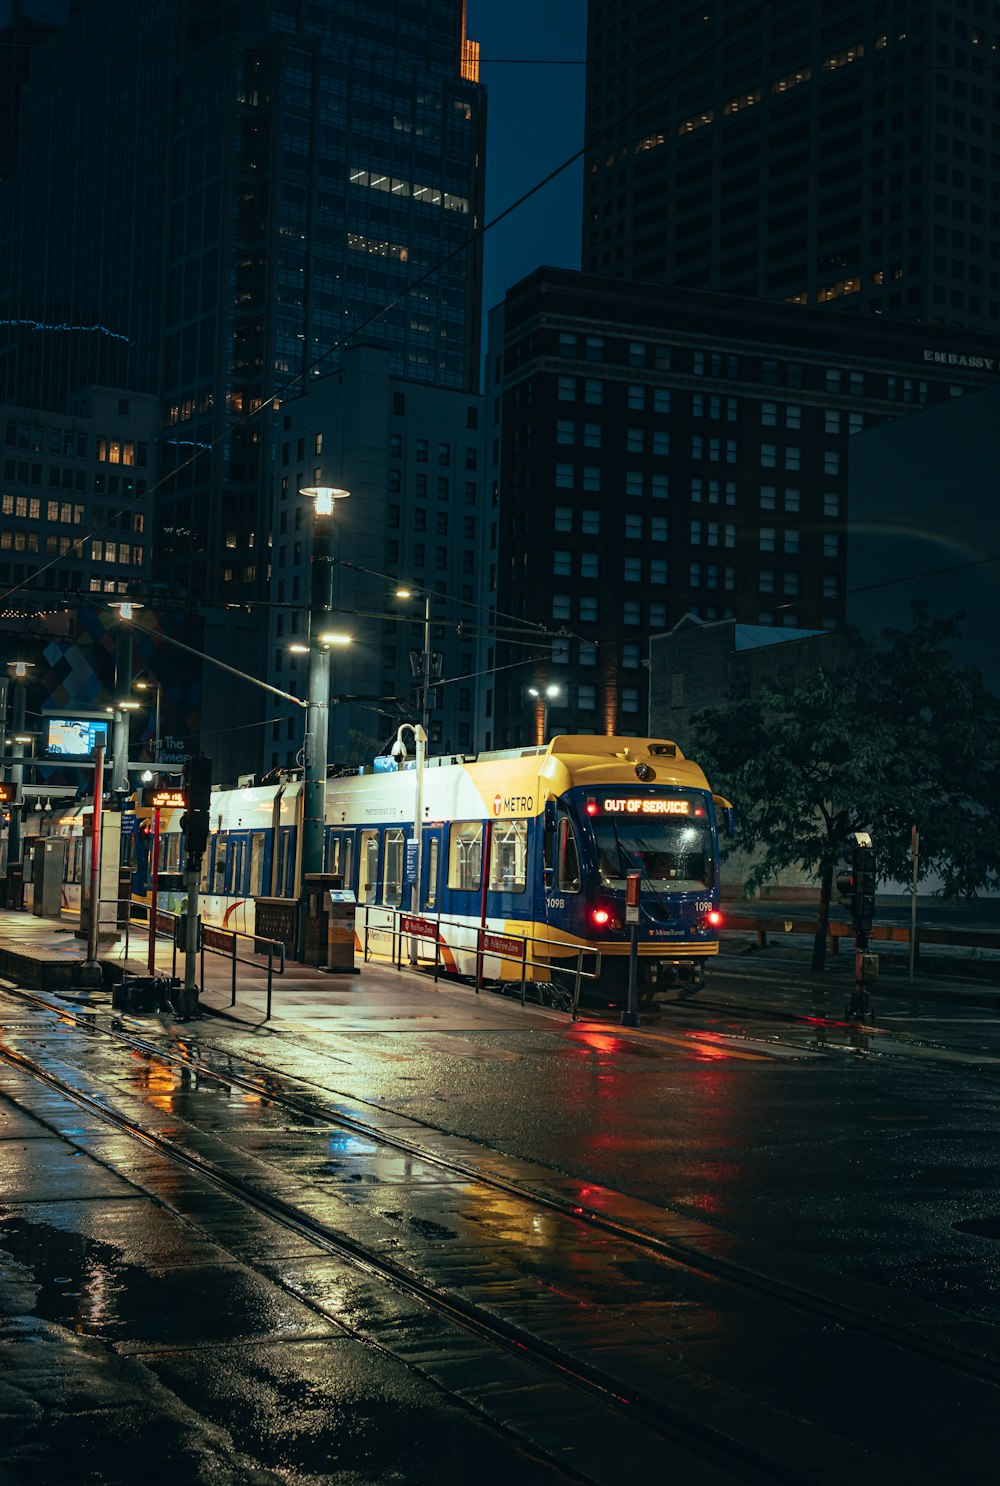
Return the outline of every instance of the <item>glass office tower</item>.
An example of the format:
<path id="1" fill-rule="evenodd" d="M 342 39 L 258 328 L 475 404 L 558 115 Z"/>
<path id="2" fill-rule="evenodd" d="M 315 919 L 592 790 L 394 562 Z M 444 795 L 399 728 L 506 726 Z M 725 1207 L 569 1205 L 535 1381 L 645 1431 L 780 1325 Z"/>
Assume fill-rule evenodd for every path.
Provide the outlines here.
<path id="1" fill-rule="evenodd" d="M 764 6 L 744 0 L 708 0 L 703 4 L 650 4 L 648 0 L 589 0 L 587 115 L 588 152 L 583 227 L 583 268 L 592 273 L 996 331 L 1000 318 L 1000 25 L 994 5 L 877 0 L 815 4 L 783 0 Z"/>
<path id="2" fill-rule="evenodd" d="M 157 507 L 157 576 L 194 597 L 239 603 L 259 596 L 267 582 L 273 406 L 315 374 L 332 371 L 345 339 L 386 346 L 396 375 L 460 390 L 477 386 L 481 263 L 478 242 L 483 182 L 484 106 L 464 28 L 464 0 L 324 0 L 143 0 L 84 0 L 77 15 L 33 53 L 29 84 L 22 95 L 17 169 L 0 198 L 0 394 L 25 406 L 58 407 L 73 387 L 92 382 L 151 391 L 159 397 L 162 429 Z"/>

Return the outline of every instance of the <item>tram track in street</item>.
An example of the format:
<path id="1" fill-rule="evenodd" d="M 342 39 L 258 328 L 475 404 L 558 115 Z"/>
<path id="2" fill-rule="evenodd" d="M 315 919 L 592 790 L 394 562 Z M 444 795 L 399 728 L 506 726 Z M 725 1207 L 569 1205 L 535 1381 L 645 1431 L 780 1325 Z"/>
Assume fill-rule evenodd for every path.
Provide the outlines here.
<path id="1" fill-rule="evenodd" d="M 848 1469 L 859 1482 L 893 1483 L 916 1479 L 911 1474 L 897 1475 L 882 1462 L 877 1474 L 868 1472 L 864 1453 L 845 1440 L 830 1441 L 841 1459 L 837 1472 L 795 1464 L 804 1458 L 799 1423 L 760 1405 L 765 1418 L 749 1429 L 751 1439 L 766 1440 L 777 1419 L 785 1459 L 732 1436 L 711 1422 L 720 1417 L 719 1397 L 705 1396 L 694 1389 L 694 1408 L 679 1407 L 478 1304 L 316 1219 L 311 1214 L 178 1144 L 176 1136 L 163 1135 L 0 1040 L 0 1062 L 65 1099 L 116 1132 L 135 1141 L 330 1256 L 383 1283 L 463 1332 L 595 1406 L 617 1417 L 632 1450 L 652 1466 L 666 1444 L 679 1452 L 673 1463 L 689 1479 L 721 1484 L 727 1481 L 794 1486 L 837 1481 L 840 1469 Z M 196 1069 L 199 1074 L 239 1086 L 287 1112 L 325 1119 L 329 1117 L 250 1081 L 209 1069 L 205 1064 L 150 1048 L 143 1040 L 96 1026 L 88 1019 L 82 1023 L 88 1033 L 101 1032 L 129 1052 Z M 394 1361 L 415 1369 L 439 1387 L 433 1373 L 360 1328 L 353 1328 L 316 1298 L 307 1302 L 321 1316 Z M 460 1174 L 463 1168 L 402 1141 L 396 1147 Z M 79 1022 L 75 1015 L 29 994 L 23 998 L 67 1021 Z M 522 1439 L 517 1422 L 508 1412 L 500 1419 L 485 1417 L 504 1432 Z M 605 1482 L 608 1477 L 570 1470 L 566 1479 Z M 510 1183 L 491 1184 L 528 1201 L 538 1200 Z M 170 1203 L 129 1177 L 137 1189 L 169 1209 Z M 372 1138 L 382 1138 L 375 1129 L 344 1119 L 344 1129 L 371 1129 Z M 40 1122 L 63 1140 L 68 1139 L 50 1117 Z M 529 1450 L 545 1455 L 529 1433 L 522 1437 Z M 450 1392 L 448 1396 L 478 1412 L 476 1404 Z M 296 1287 L 285 1287 L 298 1300 L 305 1298 Z M 697 1474 L 686 1475 L 684 1459 Z M 617 1234 L 627 1232 L 621 1225 L 611 1225 Z M 750 1401 L 740 1396 L 741 1413 Z M 274 1273 L 260 1271 L 274 1283 Z"/>
<path id="2" fill-rule="evenodd" d="M 349 1114 L 328 1102 L 335 1100 L 393 1115 L 392 1108 L 285 1072 L 240 1052 L 239 1063 L 262 1070 L 257 1078 L 232 1067 L 232 1052 L 202 1040 L 197 1058 L 185 1049 L 173 1049 L 115 1026 L 101 1026 L 91 1013 L 83 1015 L 29 991 L 3 987 L 3 993 L 68 1020 L 91 1035 L 96 1032 L 163 1067 L 173 1067 L 242 1091 L 284 1113 L 332 1127 L 488 1191 L 525 1204 L 657 1259 L 796 1311 L 825 1326 L 840 1328 L 890 1346 L 993 1387 L 1000 1386 L 1000 1333 L 984 1325 L 978 1335 L 995 1343 L 992 1354 L 964 1351 L 884 1316 L 873 1316 L 850 1303 L 806 1291 L 798 1285 L 753 1270 L 697 1246 L 696 1240 L 653 1233 L 575 1200 L 481 1167 L 473 1160 L 459 1160 L 358 1115 Z M 286 1079 L 308 1093 L 276 1089 L 274 1078 Z M 447 1136 L 452 1133 L 436 1125 L 407 1118 L 409 1122 Z M 205 1051 L 226 1060 L 222 1068 L 205 1061 Z M 887 1310 L 896 1309 L 887 1294 Z"/>

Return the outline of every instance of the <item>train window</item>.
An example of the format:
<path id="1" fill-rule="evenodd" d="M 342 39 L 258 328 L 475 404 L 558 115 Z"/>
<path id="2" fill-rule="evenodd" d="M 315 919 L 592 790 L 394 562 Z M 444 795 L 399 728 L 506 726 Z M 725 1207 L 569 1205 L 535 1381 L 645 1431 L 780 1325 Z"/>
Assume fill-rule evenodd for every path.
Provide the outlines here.
<path id="1" fill-rule="evenodd" d="M 245 891 L 245 870 L 246 850 L 247 842 L 243 839 L 239 839 L 235 846 L 235 855 L 232 884 L 233 893 L 239 894 Z"/>
<path id="2" fill-rule="evenodd" d="M 277 838 L 275 852 L 275 857 L 272 884 L 272 891 L 274 896 L 282 896 L 284 885 L 284 871 L 286 858 L 288 835 L 287 831 L 279 829 L 276 833 Z"/>
<path id="3" fill-rule="evenodd" d="M 358 902 L 363 903 L 373 903 L 377 901 L 378 885 L 378 862 L 379 830 L 371 829 L 361 831 L 359 869 Z"/>
<path id="4" fill-rule="evenodd" d="M 210 872 L 211 852 L 209 847 L 202 855 L 199 885 L 199 891 L 203 893 L 209 891 L 210 877 Z"/>
<path id="5" fill-rule="evenodd" d="M 404 834 L 402 828 L 388 828 L 385 834 L 385 846 L 383 872 L 383 892 L 382 901 L 384 905 L 396 907 L 400 904 L 402 897 L 404 855 Z"/>
<path id="6" fill-rule="evenodd" d="M 526 887 L 526 863 L 527 821 L 495 822 L 491 839 L 489 888 L 495 892 L 524 892 Z"/>
<path id="7" fill-rule="evenodd" d="M 561 892 L 580 892 L 581 876 L 579 858 L 575 834 L 571 820 L 563 815 L 558 822 L 557 837 L 558 887 Z"/>
<path id="8" fill-rule="evenodd" d="M 628 873 L 640 872 L 645 887 L 651 890 L 706 891 L 714 885 L 714 862 L 711 829 L 707 819 L 674 819 L 667 817 L 642 820 L 632 817 L 618 821 L 611 817 L 595 819 L 594 828 L 599 857 L 599 873 L 603 885 L 623 889 Z"/>
<path id="9" fill-rule="evenodd" d="M 450 827 L 449 838 L 448 887 L 459 890 L 479 890 L 481 886 L 483 845 L 483 824 L 476 821 L 454 822 Z"/>
<path id="10" fill-rule="evenodd" d="M 265 837 L 263 832 L 253 832 L 250 839 L 250 874 L 249 893 L 254 896 L 260 896 L 263 892 L 264 850 Z"/>
<path id="11" fill-rule="evenodd" d="M 167 836 L 164 864 L 165 870 L 175 872 L 180 870 L 181 848 L 181 838 L 179 834 Z"/>
<path id="12" fill-rule="evenodd" d="M 434 909 L 437 905 L 437 893 L 439 850 L 439 839 L 434 835 L 427 844 L 427 861 L 426 892 L 424 905 L 425 909 Z"/>
<path id="13" fill-rule="evenodd" d="M 349 888 L 352 880 L 354 839 L 353 832 L 348 832 L 343 836 L 342 851 L 338 871 L 342 877 L 345 888 Z"/>

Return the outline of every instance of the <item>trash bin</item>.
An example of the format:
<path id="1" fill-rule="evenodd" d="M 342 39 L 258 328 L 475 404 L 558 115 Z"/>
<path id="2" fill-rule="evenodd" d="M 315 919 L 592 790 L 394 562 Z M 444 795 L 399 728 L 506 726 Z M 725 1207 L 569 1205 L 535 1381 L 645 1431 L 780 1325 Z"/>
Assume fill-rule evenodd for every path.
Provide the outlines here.
<path id="1" fill-rule="evenodd" d="M 356 900 L 353 891 L 345 889 L 330 889 L 327 894 L 328 901 L 327 916 L 327 962 L 325 968 L 328 973 L 360 973 L 354 963 L 355 916 Z"/>

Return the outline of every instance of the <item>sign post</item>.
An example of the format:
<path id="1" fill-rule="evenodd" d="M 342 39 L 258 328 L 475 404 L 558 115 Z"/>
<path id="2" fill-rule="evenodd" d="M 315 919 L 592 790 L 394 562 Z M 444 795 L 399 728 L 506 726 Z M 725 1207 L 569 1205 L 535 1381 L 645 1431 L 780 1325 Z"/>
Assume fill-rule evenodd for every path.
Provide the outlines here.
<path id="1" fill-rule="evenodd" d="M 149 920 L 148 965 L 149 975 L 156 976 L 156 941 L 158 905 L 159 845 L 161 816 L 159 807 L 154 807 L 154 824 L 152 850 L 151 897 Z"/>
<path id="2" fill-rule="evenodd" d="M 630 936 L 627 1009 L 621 1014 L 621 1025 L 635 1027 L 641 1026 L 641 1020 L 638 1009 L 637 980 L 638 938 L 640 915 L 640 873 L 627 873 L 626 878 L 626 922 L 629 927 Z"/>
<path id="3" fill-rule="evenodd" d="M 77 973 L 77 982 L 81 987 L 94 988 L 103 985 L 103 973 L 97 957 L 100 908 L 100 871 L 102 811 L 105 743 L 98 741 L 94 747 L 95 768 L 92 825 L 92 838 L 87 957 Z"/>

